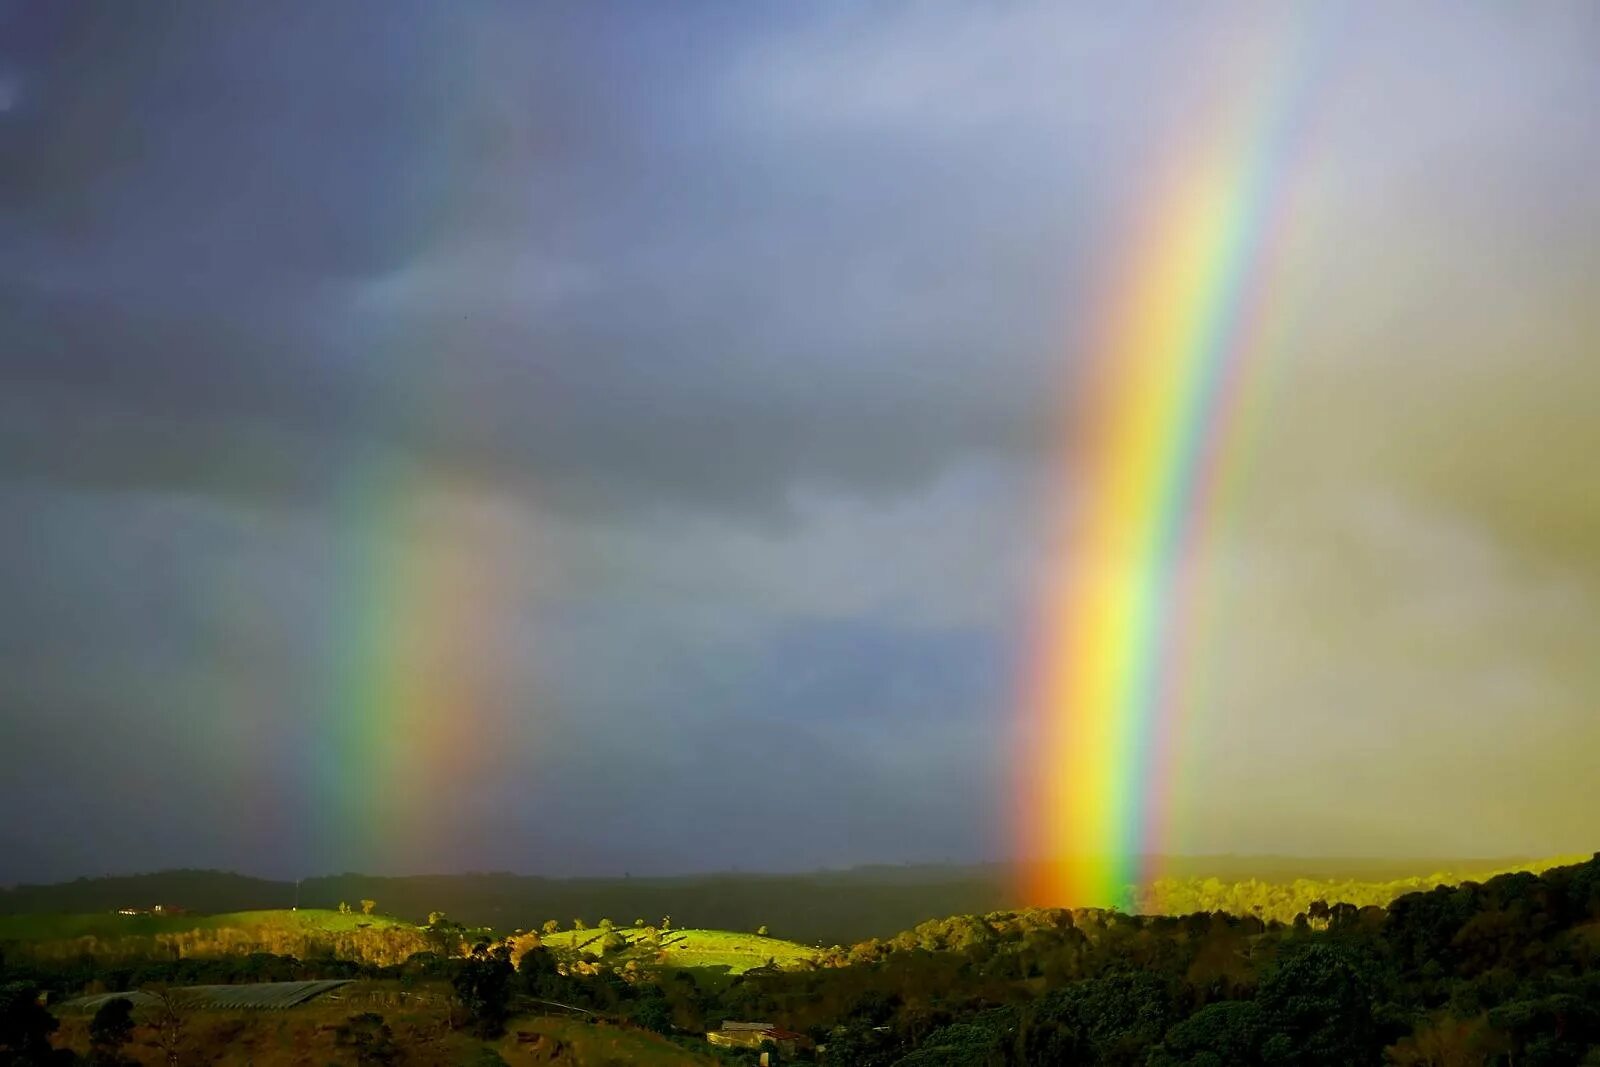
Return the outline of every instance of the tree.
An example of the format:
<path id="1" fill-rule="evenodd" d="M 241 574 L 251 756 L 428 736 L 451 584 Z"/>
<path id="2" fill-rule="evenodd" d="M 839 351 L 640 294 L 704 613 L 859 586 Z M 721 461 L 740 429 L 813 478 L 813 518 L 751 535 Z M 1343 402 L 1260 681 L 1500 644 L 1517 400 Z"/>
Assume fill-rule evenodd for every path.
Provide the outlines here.
<path id="1" fill-rule="evenodd" d="M 575 918 L 573 921 L 573 929 L 576 931 L 582 931 L 587 929 L 587 923 L 581 918 Z"/>
<path id="2" fill-rule="evenodd" d="M 394 1044 L 392 1031 L 380 1014 L 368 1012 L 352 1016 L 335 1030 L 335 1046 L 353 1051 L 356 1062 L 361 1067 L 383 1067 L 396 1062 L 400 1056 L 400 1049 Z"/>
<path id="3" fill-rule="evenodd" d="M 547 935 L 553 934 L 559 932 L 560 924 L 558 920 L 554 919 L 550 919 L 545 921 L 542 927 L 543 932 Z"/>
<path id="4" fill-rule="evenodd" d="M 847 1026 L 837 1026 L 829 1033 L 826 1044 L 829 1062 L 849 1064 L 853 1067 L 885 1067 L 902 1058 L 904 1050 L 889 1028 L 877 1028 L 865 1023 L 853 1022 Z"/>
<path id="5" fill-rule="evenodd" d="M 156 1008 L 155 1021 L 158 1047 L 162 1050 L 169 1065 L 177 1065 L 180 1061 L 180 1053 L 186 1029 L 193 1007 L 190 993 L 162 984 L 145 988 L 145 992 L 154 999 Z"/>
<path id="6" fill-rule="evenodd" d="M 764 937 L 769 936 L 768 926 L 763 924 L 758 927 L 756 932 L 758 936 Z"/>
<path id="7" fill-rule="evenodd" d="M 370 916 L 374 913 L 376 906 L 375 900 L 369 899 L 363 899 L 360 903 L 362 914 Z"/>
<path id="8" fill-rule="evenodd" d="M 1263 1059 L 1269 1062 L 1333 1066 L 1376 1061 L 1382 1045 L 1372 1007 L 1375 990 L 1371 963 L 1358 953 L 1335 942 L 1316 942 L 1287 948 L 1263 980 L 1256 997 L 1265 1038 L 1261 1047 Z"/>
<path id="9" fill-rule="evenodd" d="M 613 921 L 609 918 L 602 918 L 597 927 L 602 930 L 607 931 L 614 929 L 615 925 Z"/>
<path id="10" fill-rule="evenodd" d="M 452 979 L 452 986 L 457 999 L 465 1011 L 473 1031 L 481 1037 L 493 1038 L 501 1035 L 510 1012 L 509 1007 L 513 970 L 509 958 L 509 948 L 504 945 L 491 946 L 480 942 Z"/>
<path id="11" fill-rule="evenodd" d="M 435 952 L 444 957 L 449 957 L 459 954 L 464 948 L 465 927 L 461 924 L 451 921 L 441 912 L 431 912 L 426 934 L 430 944 Z"/>
<path id="12" fill-rule="evenodd" d="M 657 991 L 654 995 L 648 996 L 639 1002 L 633 1013 L 634 1022 L 643 1028 L 663 1034 L 671 1033 L 672 1028 L 670 1008 L 665 998 Z"/>
<path id="13" fill-rule="evenodd" d="M 531 948 L 522 955 L 517 965 L 517 971 L 526 993 L 538 998 L 559 1001 L 568 994 L 569 980 L 560 973 L 560 968 L 554 953 L 543 947 Z"/>
<path id="14" fill-rule="evenodd" d="M 510 959 L 514 968 L 518 966 L 526 952 L 543 947 L 543 938 L 541 934 L 533 931 L 516 934 L 505 942 L 510 950 Z"/>
<path id="15" fill-rule="evenodd" d="M 1160 979 L 1146 972 L 1130 972 L 1077 982 L 1047 995 L 1030 1007 L 1019 1028 L 1026 1063 L 1127 1063 L 1134 1054 L 1141 1064 L 1144 1056 L 1133 1050 L 1149 1048 L 1169 1028 L 1173 1014 L 1167 989 Z"/>
<path id="16" fill-rule="evenodd" d="M 951 1024 L 931 1033 L 917 1051 L 897 1062 L 895 1067 L 984 1067 L 1003 1062 L 1006 1035 L 1003 1028 L 992 1025 L 984 1025 L 985 1020 Z"/>
<path id="17" fill-rule="evenodd" d="M 345 901 L 341 901 L 338 906 L 338 910 L 340 914 L 349 914 L 351 911 L 349 904 Z"/>
<path id="18" fill-rule="evenodd" d="M 117 997 L 106 1001 L 98 1008 L 89 1025 L 89 1033 L 92 1063 L 107 1065 L 118 1065 L 124 1062 L 121 1053 L 131 1036 L 133 1025 L 131 1000 L 126 997 Z"/>
<path id="19" fill-rule="evenodd" d="M 39 1003 L 39 988 L 28 983 L 14 983 L 0 987 L 0 1053 L 5 1053 L 4 1062 L 21 1065 L 46 1064 L 60 1062 L 71 1063 L 73 1058 L 70 1052 L 52 1049 L 49 1038 L 58 1026 L 56 1018 Z"/>
<path id="20" fill-rule="evenodd" d="M 1257 1061 L 1264 1033 L 1261 1012 L 1252 1000 L 1233 1000 L 1209 1005 L 1172 1027 L 1167 1033 L 1163 1044 L 1150 1054 L 1149 1067 L 1225 1067 Z"/>

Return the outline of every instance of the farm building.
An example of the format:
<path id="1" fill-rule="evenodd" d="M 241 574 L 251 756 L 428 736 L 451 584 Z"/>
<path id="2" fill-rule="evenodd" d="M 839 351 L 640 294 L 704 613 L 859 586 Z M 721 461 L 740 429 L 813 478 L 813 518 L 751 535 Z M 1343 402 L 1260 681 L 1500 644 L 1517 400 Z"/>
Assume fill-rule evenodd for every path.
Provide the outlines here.
<path id="1" fill-rule="evenodd" d="M 774 1046 L 787 1057 L 795 1055 L 797 1049 L 809 1046 L 809 1040 L 805 1035 L 784 1029 L 770 1022 L 748 1022 L 724 1020 L 721 1028 L 706 1033 L 707 1041 L 714 1046 L 729 1048 L 759 1049 L 765 1046 Z"/>
<path id="2" fill-rule="evenodd" d="M 156 904 L 148 908 L 132 906 L 119 907 L 116 913 L 125 916 L 154 915 L 175 916 L 188 914 L 188 910 L 182 906 L 166 904 Z"/>

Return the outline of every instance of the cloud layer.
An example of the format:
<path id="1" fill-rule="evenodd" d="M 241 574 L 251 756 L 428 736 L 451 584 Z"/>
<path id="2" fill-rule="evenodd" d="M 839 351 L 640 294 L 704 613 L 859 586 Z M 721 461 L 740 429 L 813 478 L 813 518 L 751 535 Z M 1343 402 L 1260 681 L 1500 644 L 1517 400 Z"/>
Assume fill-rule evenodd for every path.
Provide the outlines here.
<path id="1" fill-rule="evenodd" d="M 194 863 L 284 874 L 347 867 L 605 872 L 1001 856 L 1017 687 L 1054 517 L 1074 495 L 1059 424 L 1148 171 L 1201 122 L 1198 100 L 1251 74 L 1246 43 L 1276 41 L 1282 16 L 1251 5 L 1085 12 L 1044 5 L 876 8 L 473 9 L 357 4 L 328 10 L 20 8 L 0 16 L 0 509 L 2 800 L 37 814 L 0 829 L 0 880 Z M 1204 679 L 1184 749 L 1179 845 L 1195 851 L 1525 853 L 1592 848 L 1600 828 L 1577 756 L 1600 745 L 1590 640 L 1600 626 L 1600 492 L 1586 468 L 1597 447 L 1600 118 L 1595 13 L 1583 4 L 1521 12 L 1438 6 L 1342 9 L 1311 41 L 1320 65 L 1276 298 L 1282 319 L 1242 478 L 1211 568 Z M 418 521 L 494 577 L 477 624 L 494 632 L 477 709 L 441 708 L 435 727 L 467 752 L 417 840 L 330 835 L 326 772 L 352 560 L 418 542 Z M 371 501 L 373 471 L 400 472 L 400 502 Z"/>

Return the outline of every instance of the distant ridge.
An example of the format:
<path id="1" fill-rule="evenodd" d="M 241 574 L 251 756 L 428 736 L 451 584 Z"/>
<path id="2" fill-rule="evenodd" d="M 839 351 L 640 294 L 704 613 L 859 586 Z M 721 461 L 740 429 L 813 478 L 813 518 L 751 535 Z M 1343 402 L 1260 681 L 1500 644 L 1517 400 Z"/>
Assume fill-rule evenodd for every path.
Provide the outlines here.
<path id="1" fill-rule="evenodd" d="M 296 888 L 292 882 L 280 882 L 223 871 L 200 869 L 175 869 L 149 873 L 78 878 L 72 881 L 50 884 L 23 884 L 0 890 L 0 914 L 109 911 L 128 906 L 179 905 L 191 911 L 207 913 L 292 907 Z"/>
<path id="2" fill-rule="evenodd" d="M 254 878 L 230 872 L 188 869 L 134 875 L 87 878 L 47 885 L 24 884 L 0 891 L 0 914 L 101 912 L 127 907 L 178 906 L 198 914 L 288 908 L 328 908 L 373 898 L 383 914 L 420 921 L 431 911 L 442 911 L 458 921 L 508 930 L 535 927 L 554 917 L 564 924 L 580 917 L 591 923 L 608 917 L 625 924 L 641 917 L 653 922 L 669 914 L 677 926 L 750 931 L 767 924 L 779 936 L 808 943 L 835 943 L 889 935 L 937 915 L 994 910 L 1011 905 L 1005 867 L 984 868 L 882 868 L 797 875 L 732 873 L 651 878 L 642 877 L 557 879 L 505 873 L 384 877 L 352 874 L 307 878 L 298 883 Z"/>

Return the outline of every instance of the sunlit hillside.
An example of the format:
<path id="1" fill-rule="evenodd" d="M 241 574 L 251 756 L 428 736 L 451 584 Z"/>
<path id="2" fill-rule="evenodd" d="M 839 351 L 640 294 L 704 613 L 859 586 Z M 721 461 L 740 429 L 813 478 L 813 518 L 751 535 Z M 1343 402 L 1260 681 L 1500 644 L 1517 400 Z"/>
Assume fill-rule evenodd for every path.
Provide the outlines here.
<path id="1" fill-rule="evenodd" d="M 598 958 L 604 955 L 615 963 L 636 961 L 643 965 L 677 968 L 707 968 L 737 975 L 759 967 L 791 967 L 813 958 L 815 949 L 774 937 L 717 930 L 661 930 L 651 927 L 620 927 L 613 929 L 566 930 L 543 936 L 543 943 L 554 950 Z"/>
<path id="2" fill-rule="evenodd" d="M 1471 882 L 1483 882 L 1498 875 L 1525 872 L 1539 873 L 1557 867 L 1584 862 L 1588 856 L 1572 854 L 1499 867 L 1470 867 L 1386 880 L 1363 880 L 1351 878 L 1297 878 L 1281 881 L 1259 876 L 1231 882 L 1214 876 L 1202 878 L 1164 878 L 1156 880 L 1138 899 L 1138 911 L 1153 914 L 1184 915 L 1199 912 L 1224 912 L 1236 915 L 1251 915 L 1287 923 L 1319 901 L 1325 904 L 1346 903 L 1358 907 L 1386 905 L 1405 894 Z"/>
<path id="3" fill-rule="evenodd" d="M 33 914 L 0 916 L 0 943 L 8 944 L 11 956 L 39 961 L 91 958 L 103 961 L 135 961 L 151 959 L 208 959 L 264 953 L 301 959 L 329 958 L 381 965 L 400 963 L 413 954 L 435 947 L 417 926 L 384 916 L 308 909 L 240 912 L 205 916 L 178 914 Z"/>

